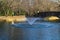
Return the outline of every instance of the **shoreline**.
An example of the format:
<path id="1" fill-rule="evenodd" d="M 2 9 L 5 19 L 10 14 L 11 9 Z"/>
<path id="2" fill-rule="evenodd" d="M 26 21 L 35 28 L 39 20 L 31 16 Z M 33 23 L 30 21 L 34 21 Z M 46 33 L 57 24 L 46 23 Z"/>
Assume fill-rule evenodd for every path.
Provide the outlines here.
<path id="1" fill-rule="evenodd" d="M 14 21 L 13 22 L 25 21 L 26 21 L 26 19 L 25 15 L 20 15 L 22 16 L 0 16 L 0 21 L 5 21 L 10 22 Z"/>

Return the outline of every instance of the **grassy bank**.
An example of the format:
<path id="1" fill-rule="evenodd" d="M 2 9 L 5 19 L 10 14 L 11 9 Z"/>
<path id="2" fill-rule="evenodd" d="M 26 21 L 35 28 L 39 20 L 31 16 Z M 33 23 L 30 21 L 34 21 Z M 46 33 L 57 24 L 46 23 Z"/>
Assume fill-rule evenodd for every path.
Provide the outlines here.
<path id="1" fill-rule="evenodd" d="M 13 22 L 11 21 L 17 22 L 22 21 L 26 21 L 26 17 L 23 15 L 19 16 L 0 16 L 0 21 L 1 21 Z"/>

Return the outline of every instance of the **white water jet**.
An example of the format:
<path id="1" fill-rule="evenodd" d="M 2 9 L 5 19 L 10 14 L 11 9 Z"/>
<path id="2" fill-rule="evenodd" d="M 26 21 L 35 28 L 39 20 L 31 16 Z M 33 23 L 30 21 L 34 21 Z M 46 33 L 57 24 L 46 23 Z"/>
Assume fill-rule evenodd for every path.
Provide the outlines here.
<path id="1" fill-rule="evenodd" d="M 31 25 L 37 20 L 40 18 L 27 18 L 27 22 Z"/>

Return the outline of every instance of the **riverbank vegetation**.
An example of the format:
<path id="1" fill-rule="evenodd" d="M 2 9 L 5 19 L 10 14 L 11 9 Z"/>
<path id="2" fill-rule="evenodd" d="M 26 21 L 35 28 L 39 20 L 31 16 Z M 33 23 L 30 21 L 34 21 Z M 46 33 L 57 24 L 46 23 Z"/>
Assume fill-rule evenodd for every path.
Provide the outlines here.
<path id="1" fill-rule="evenodd" d="M 23 15 L 28 15 L 32 16 L 37 13 L 39 12 L 37 11 L 41 12 L 54 11 L 60 11 L 60 3 L 59 5 L 60 1 L 56 2 L 51 1 L 47 0 L 35 0 L 31 1 L 27 0 L 29 1 L 22 0 L 24 1 L 18 0 L 0 0 L 0 16 L 13 16 L 18 15 L 16 16 Z"/>

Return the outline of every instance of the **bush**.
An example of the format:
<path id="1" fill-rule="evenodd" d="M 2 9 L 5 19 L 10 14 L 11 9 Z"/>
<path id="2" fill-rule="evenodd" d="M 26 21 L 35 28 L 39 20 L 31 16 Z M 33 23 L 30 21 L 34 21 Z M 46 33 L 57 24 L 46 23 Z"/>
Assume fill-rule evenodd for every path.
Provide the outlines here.
<path id="1" fill-rule="evenodd" d="M 7 5 L 8 4 L 2 1 L 0 1 L 0 16 L 12 16 L 13 14 L 13 12 L 12 9 Z"/>

